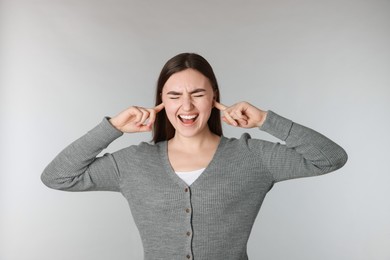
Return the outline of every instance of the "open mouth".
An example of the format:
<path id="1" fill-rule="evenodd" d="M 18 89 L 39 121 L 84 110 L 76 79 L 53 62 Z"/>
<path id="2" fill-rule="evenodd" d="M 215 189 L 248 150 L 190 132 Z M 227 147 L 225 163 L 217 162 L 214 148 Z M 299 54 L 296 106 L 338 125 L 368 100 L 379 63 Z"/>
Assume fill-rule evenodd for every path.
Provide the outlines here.
<path id="1" fill-rule="evenodd" d="M 179 120 L 185 124 L 191 124 L 195 122 L 198 117 L 198 114 L 194 114 L 190 115 L 178 115 Z"/>

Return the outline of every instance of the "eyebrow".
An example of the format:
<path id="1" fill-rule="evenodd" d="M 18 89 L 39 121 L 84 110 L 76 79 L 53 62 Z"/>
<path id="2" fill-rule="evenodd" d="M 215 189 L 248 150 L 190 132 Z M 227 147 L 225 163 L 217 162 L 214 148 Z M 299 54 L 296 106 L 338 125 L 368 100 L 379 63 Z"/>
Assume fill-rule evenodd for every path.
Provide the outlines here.
<path id="1" fill-rule="evenodd" d="M 201 92 L 205 92 L 206 90 L 201 88 L 197 88 L 199 89 L 196 89 L 190 92 L 190 94 L 193 94 Z M 171 95 L 181 95 L 182 93 L 183 92 L 170 91 L 166 94 Z"/>

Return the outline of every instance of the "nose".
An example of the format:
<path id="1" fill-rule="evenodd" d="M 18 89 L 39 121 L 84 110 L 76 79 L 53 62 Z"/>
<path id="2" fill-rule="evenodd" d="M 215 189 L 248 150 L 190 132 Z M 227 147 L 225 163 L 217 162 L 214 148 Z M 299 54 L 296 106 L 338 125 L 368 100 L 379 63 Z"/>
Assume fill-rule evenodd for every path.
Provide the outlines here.
<path id="1" fill-rule="evenodd" d="M 183 97 L 182 102 L 182 107 L 184 111 L 191 111 L 193 109 L 193 105 L 191 97 Z"/>

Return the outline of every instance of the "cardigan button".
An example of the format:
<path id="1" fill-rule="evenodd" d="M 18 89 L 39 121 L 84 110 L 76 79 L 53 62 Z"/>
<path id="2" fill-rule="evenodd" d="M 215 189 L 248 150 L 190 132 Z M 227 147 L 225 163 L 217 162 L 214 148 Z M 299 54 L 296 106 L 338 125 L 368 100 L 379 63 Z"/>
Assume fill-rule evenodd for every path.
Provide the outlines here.
<path id="1" fill-rule="evenodd" d="M 187 192 L 190 190 L 187 188 L 186 187 L 184 191 Z"/>
<path id="2" fill-rule="evenodd" d="M 189 255 L 186 256 L 188 260 L 189 259 L 192 257 Z"/>
<path id="3" fill-rule="evenodd" d="M 189 236 L 191 235 L 191 232 L 187 232 L 186 235 Z"/>
<path id="4" fill-rule="evenodd" d="M 185 211 L 187 212 L 185 213 L 190 213 L 191 211 L 190 207 L 189 209 L 188 207 Z"/>

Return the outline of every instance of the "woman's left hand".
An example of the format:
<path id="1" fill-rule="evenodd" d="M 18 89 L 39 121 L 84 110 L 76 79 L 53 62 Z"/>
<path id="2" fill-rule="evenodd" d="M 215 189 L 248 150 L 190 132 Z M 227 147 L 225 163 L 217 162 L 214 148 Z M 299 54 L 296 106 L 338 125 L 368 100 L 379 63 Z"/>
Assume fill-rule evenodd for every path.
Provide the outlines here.
<path id="1" fill-rule="evenodd" d="M 254 106 L 247 102 L 240 102 L 228 107 L 214 100 L 214 106 L 222 112 L 222 120 L 226 123 L 238 127 L 247 128 L 260 127 L 264 122 L 268 113 Z"/>

